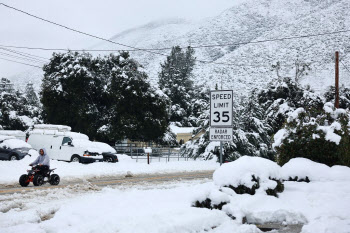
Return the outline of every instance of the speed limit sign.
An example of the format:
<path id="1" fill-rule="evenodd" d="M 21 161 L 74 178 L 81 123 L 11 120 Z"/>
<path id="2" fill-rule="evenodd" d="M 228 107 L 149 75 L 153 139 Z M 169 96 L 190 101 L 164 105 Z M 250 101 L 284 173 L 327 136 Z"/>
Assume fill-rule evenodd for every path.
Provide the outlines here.
<path id="1" fill-rule="evenodd" d="M 233 91 L 231 90 L 219 90 L 215 91 L 211 91 L 210 96 L 210 126 L 213 127 L 232 127 L 232 123 L 233 111 L 232 107 L 233 105 Z"/>

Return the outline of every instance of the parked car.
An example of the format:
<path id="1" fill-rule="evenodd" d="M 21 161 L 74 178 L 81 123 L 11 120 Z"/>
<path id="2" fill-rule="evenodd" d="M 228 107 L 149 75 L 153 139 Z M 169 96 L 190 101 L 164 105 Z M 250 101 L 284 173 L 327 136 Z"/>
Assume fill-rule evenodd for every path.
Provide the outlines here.
<path id="1" fill-rule="evenodd" d="M 27 156 L 29 152 L 32 148 L 29 144 L 22 140 L 17 139 L 13 136 L 6 136 L 0 135 L 0 159 L 3 160 L 18 160 L 22 159 L 26 156 Z"/>
<path id="2" fill-rule="evenodd" d="M 33 131 L 31 131 L 27 142 L 35 149 L 46 148 L 48 154 L 51 159 L 74 162 L 86 163 L 90 163 L 98 161 L 118 162 L 118 158 L 114 149 L 107 144 L 99 142 L 94 142 L 90 141 L 87 135 L 70 131 L 70 127 L 57 125 L 35 125 Z"/>
<path id="3" fill-rule="evenodd" d="M 17 139 L 24 141 L 26 141 L 26 133 L 22 131 L 18 130 L 0 130 L 0 136 L 12 136 L 16 138 Z"/>

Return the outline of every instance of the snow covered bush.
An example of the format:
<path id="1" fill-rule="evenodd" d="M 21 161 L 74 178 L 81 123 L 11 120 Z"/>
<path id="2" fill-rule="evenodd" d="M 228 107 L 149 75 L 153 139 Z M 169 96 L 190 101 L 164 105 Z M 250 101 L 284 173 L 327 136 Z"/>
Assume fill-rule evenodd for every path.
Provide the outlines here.
<path id="1" fill-rule="evenodd" d="M 198 199 L 194 201 L 195 202 L 191 205 L 194 207 L 200 208 L 217 209 L 222 210 L 222 207 L 230 202 L 228 195 L 219 190 L 213 190 L 202 196 L 198 197 Z"/>
<path id="2" fill-rule="evenodd" d="M 305 158 L 294 158 L 282 166 L 282 176 L 284 180 L 302 182 L 307 182 L 307 183 L 315 181 L 329 181 L 342 180 L 346 180 L 350 179 L 350 168 L 345 166 L 339 166 L 337 165 L 330 167 L 324 164 L 315 162 Z"/>
<path id="3" fill-rule="evenodd" d="M 29 103 L 28 99 L 26 97 L 23 93 L 17 91 L 13 93 L 9 93 L 5 92 L 0 93 L 0 129 L 11 130 L 19 130 L 26 131 L 35 124 L 40 123 L 40 114 L 41 110 L 38 106 L 37 103 L 33 105 Z"/>
<path id="4" fill-rule="evenodd" d="M 301 107 L 306 108 L 312 108 L 321 110 L 323 106 L 323 100 L 316 94 L 306 89 L 294 81 L 290 78 L 286 77 L 287 78 L 280 78 L 273 82 L 269 83 L 267 89 L 263 90 L 258 93 L 258 100 L 259 104 L 264 110 L 265 117 L 267 123 L 271 128 L 271 132 L 270 136 L 274 135 L 278 131 L 282 128 L 284 124 L 288 117 L 288 114 L 296 109 Z"/>
<path id="5" fill-rule="evenodd" d="M 281 167 L 274 162 L 270 160 L 258 157 L 243 156 L 233 162 L 224 164 L 214 172 L 213 178 L 215 186 L 215 188 L 210 190 L 197 196 L 192 205 L 193 207 L 213 209 L 225 210 L 225 205 L 231 203 L 231 199 L 234 199 L 237 195 L 248 194 L 253 195 L 257 194 L 278 197 L 278 193 L 284 192 L 284 186 L 282 182 L 282 178 Z M 236 219 L 233 215 L 227 212 L 231 218 Z"/>
<path id="6" fill-rule="evenodd" d="M 284 188 L 283 187 L 281 174 L 280 167 L 275 163 L 270 160 L 258 157 L 243 156 L 233 162 L 225 164 L 215 171 L 213 176 L 214 182 L 217 186 L 222 187 L 227 187 L 233 190 L 238 194 L 248 194 L 253 195 L 257 192 L 263 192 L 265 191 L 267 195 L 277 196 L 277 193 L 283 192 Z"/>
<path id="7" fill-rule="evenodd" d="M 326 103 L 321 111 L 317 109 L 309 109 L 299 108 L 288 114 L 289 116 L 286 124 L 282 129 L 278 131 L 274 137 L 274 143 L 273 145 L 278 155 L 277 160 L 280 165 L 287 163 L 291 158 L 302 157 L 331 166 L 336 165 L 343 165 L 350 166 L 350 123 L 349 121 L 350 115 L 348 110 L 334 108 L 332 103 Z"/>
<path id="8" fill-rule="evenodd" d="M 345 109 L 350 109 L 350 89 L 345 87 L 346 86 L 341 86 L 339 89 L 339 107 Z M 324 95 L 324 98 L 325 96 L 327 102 L 334 102 L 335 98 L 335 88 L 334 86 L 330 86 Z"/>
<path id="9" fill-rule="evenodd" d="M 345 166 L 334 166 L 330 167 L 304 158 L 294 158 L 281 167 L 275 162 L 265 159 L 257 157 L 243 156 L 233 162 L 225 164 L 216 170 L 213 176 L 214 184 L 209 184 L 199 193 L 194 196 L 192 200 L 192 206 L 194 207 L 220 210 L 240 224 L 248 223 L 263 224 L 270 223 L 281 224 L 305 224 L 318 218 L 314 213 L 318 211 L 324 215 L 335 216 L 332 214 L 342 212 L 342 210 L 348 210 L 347 205 L 344 205 L 344 198 L 348 196 L 348 188 L 346 184 L 350 179 L 350 168 Z M 256 190 L 254 195 L 240 193 L 231 187 L 237 187 L 242 184 L 247 190 Z M 310 183 L 304 184 L 287 181 L 291 177 L 309 178 Z M 333 209 L 334 201 L 339 201 L 339 206 Z M 287 180 L 280 187 L 279 182 L 283 180 Z M 339 196 L 333 200 L 332 195 Z M 342 216 L 348 216 L 346 211 Z M 284 184 L 286 188 L 284 191 Z"/>

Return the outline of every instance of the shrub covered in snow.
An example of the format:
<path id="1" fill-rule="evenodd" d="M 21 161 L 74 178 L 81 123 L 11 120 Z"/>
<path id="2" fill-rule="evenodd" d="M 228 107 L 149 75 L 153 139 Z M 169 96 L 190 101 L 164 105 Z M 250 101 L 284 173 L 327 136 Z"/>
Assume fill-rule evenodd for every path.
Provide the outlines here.
<path id="1" fill-rule="evenodd" d="M 320 208 L 322 214 L 329 214 L 333 211 L 338 213 L 348 209 L 343 199 L 338 199 L 341 208 L 337 207 L 332 210 L 333 202 L 332 198 L 326 199 L 326 203 L 314 201 L 319 197 L 329 197 L 328 194 L 332 195 L 349 196 L 347 191 L 340 191 L 333 192 L 333 189 L 339 190 L 339 184 L 346 184 L 350 179 L 350 168 L 345 166 L 335 166 L 331 167 L 303 158 L 296 158 L 292 159 L 281 168 L 277 163 L 262 158 L 243 156 L 235 161 L 224 165 L 216 170 L 213 177 L 214 183 L 204 189 L 193 198 L 192 206 L 195 207 L 221 210 L 230 217 L 238 222 L 262 223 L 285 223 L 296 224 L 297 222 L 304 223 L 315 218 L 310 218 L 315 212 L 315 208 Z M 299 177 L 297 181 L 304 179 L 309 178 L 310 183 L 304 184 L 288 181 L 292 177 Z M 249 195 L 252 190 L 256 191 L 254 195 Z M 282 179 L 287 181 L 282 184 Z M 310 201 L 310 205 L 305 203 Z M 283 189 L 285 184 L 286 190 Z"/>
<path id="2" fill-rule="evenodd" d="M 282 176 L 284 180 L 291 181 L 304 182 L 323 181 L 350 180 L 350 168 L 345 166 L 339 166 L 337 165 L 330 167 L 324 164 L 315 162 L 305 158 L 294 158 L 282 166 Z"/>
<path id="3" fill-rule="evenodd" d="M 213 179 L 214 179 L 215 189 L 210 190 L 195 198 L 197 199 L 193 201 L 192 206 L 200 208 L 217 209 L 222 210 L 225 205 L 229 204 L 231 199 L 237 195 L 248 194 L 253 195 L 257 194 L 262 195 L 268 195 L 278 197 L 278 193 L 284 192 L 284 186 L 282 182 L 282 172 L 281 167 L 274 162 L 270 160 L 258 157 L 243 156 L 233 162 L 224 164 L 214 172 Z M 229 214 L 230 218 L 236 218 L 230 214 Z"/>
<path id="4" fill-rule="evenodd" d="M 297 157 L 303 157 L 318 162 L 326 164 L 330 166 L 335 165 L 343 165 L 350 166 L 350 131 L 349 112 L 343 109 L 334 109 L 333 104 L 331 103 L 326 103 L 321 111 L 313 109 L 309 109 L 299 108 L 289 114 L 289 117 L 284 128 L 277 132 L 274 138 L 274 143 L 273 145 L 277 152 L 279 164 L 283 165 L 291 159 Z"/>
<path id="5" fill-rule="evenodd" d="M 39 118 L 41 117 L 39 115 L 41 110 L 38 106 L 38 103 L 32 104 L 28 101 L 27 97 L 22 93 L 18 91 L 13 93 L 9 93 L 5 92 L 0 93 L 0 129 L 11 130 L 19 130 L 26 131 L 35 124 L 41 122 Z"/>
<path id="6" fill-rule="evenodd" d="M 346 88 L 345 86 L 341 86 L 339 89 L 339 107 L 345 109 L 350 109 L 350 88 Z M 325 93 L 324 96 L 327 102 L 334 102 L 335 98 L 335 87 L 331 85 Z"/>
<path id="7" fill-rule="evenodd" d="M 243 156 L 233 162 L 225 164 L 214 172 L 213 178 L 216 185 L 220 187 L 227 187 L 232 189 L 238 194 L 248 194 L 253 195 L 257 192 L 266 192 L 266 194 L 276 196 L 278 192 L 283 192 L 283 187 L 281 174 L 280 167 L 275 163 L 267 159 L 257 157 Z"/>
<path id="8" fill-rule="evenodd" d="M 192 205 L 195 207 L 200 208 L 217 209 L 221 210 L 223 206 L 229 203 L 231 201 L 230 200 L 227 194 L 226 194 L 220 190 L 211 190 L 211 191 L 202 196 L 200 196 L 197 200 L 196 199 Z"/>

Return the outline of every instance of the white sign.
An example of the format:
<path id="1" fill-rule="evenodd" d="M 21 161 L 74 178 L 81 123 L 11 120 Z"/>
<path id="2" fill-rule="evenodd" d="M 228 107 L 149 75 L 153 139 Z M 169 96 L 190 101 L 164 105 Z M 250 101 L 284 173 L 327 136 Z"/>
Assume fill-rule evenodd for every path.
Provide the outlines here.
<path id="1" fill-rule="evenodd" d="M 210 126 L 213 127 L 227 127 L 232 126 L 232 118 L 233 114 L 232 110 L 233 100 L 233 91 L 231 90 L 219 90 L 217 91 L 211 91 L 210 96 Z"/>
<path id="2" fill-rule="evenodd" d="M 210 135 L 210 141 L 232 141 L 233 139 L 233 129 L 231 128 L 210 128 L 209 137 Z"/>

